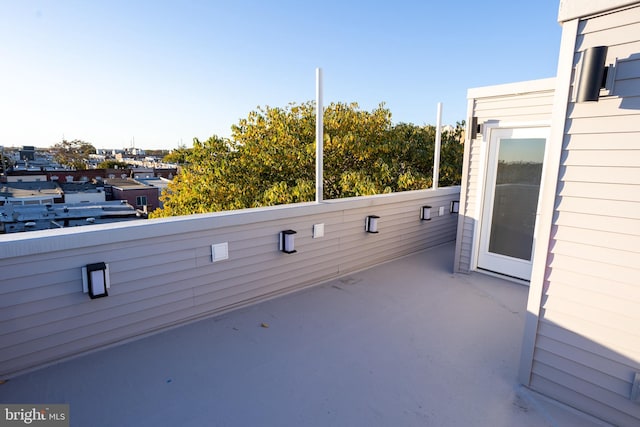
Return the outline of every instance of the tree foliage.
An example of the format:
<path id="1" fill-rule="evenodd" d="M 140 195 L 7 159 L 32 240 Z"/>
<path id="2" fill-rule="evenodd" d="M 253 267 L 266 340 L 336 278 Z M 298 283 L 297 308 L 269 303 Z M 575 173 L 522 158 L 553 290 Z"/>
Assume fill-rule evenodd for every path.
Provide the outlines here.
<path id="1" fill-rule="evenodd" d="M 82 170 L 87 169 L 87 165 L 85 161 L 89 156 L 89 154 L 95 154 L 96 150 L 94 146 L 87 142 L 77 139 L 70 141 L 64 139 L 59 143 L 55 144 L 53 148 L 56 152 L 55 156 L 55 160 L 62 165 L 78 170 Z"/>
<path id="2" fill-rule="evenodd" d="M 163 157 L 162 161 L 166 163 L 171 163 L 180 165 L 185 164 L 190 153 L 191 149 L 185 147 L 185 146 L 181 145 L 176 149 L 172 150 Z"/>
<path id="3" fill-rule="evenodd" d="M 103 161 L 97 165 L 98 168 L 103 169 L 125 169 L 129 167 L 129 165 L 125 162 L 118 161 L 118 160 L 109 159 Z"/>
<path id="4" fill-rule="evenodd" d="M 461 182 L 461 177 L 463 161 L 465 130 L 465 122 L 463 121 L 456 124 L 456 127 L 452 130 L 443 132 L 441 138 L 441 143 L 439 175 L 439 186 L 446 186 L 459 185 Z"/>
<path id="5" fill-rule="evenodd" d="M 204 142 L 194 138 L 193 148 L 186 152 L 182 170 L 161 196 L 165 207 L 151 213 L 153 217 L 180 215 L 310 201 L 315 200 L 315 103 L 308 102 L 301 104 L 290 104 L 286 108 L 260 107 L 232 127 L 232 136 L 228 139 L 213 136 Z M 429 188 L 432 183 L 433 153 L 435 130 L 434 126 L 419 126 L 403 123 L 392 125 L 390 111 L 382 104 L 370 112 L 361 110 L 357 104 L 332 103 L 324 110 L 324 199 L 330 199 Z M 440 185 L 459 184 L 462 159 L 462 123 L 452 132 L 444 132 Z"/>

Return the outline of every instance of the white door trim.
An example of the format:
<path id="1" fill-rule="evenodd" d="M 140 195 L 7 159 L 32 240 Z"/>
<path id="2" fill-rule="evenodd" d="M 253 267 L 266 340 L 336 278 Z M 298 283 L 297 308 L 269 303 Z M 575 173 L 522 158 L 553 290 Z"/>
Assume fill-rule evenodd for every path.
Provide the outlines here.
<path id="1" fill-rule="evenodd" d="M 512 122 L 504 121 L 491 121 L 483 123 L 482 134 L 482 139 L 480 149 L 480 156 L 481 166 L 478 172 L 478 186 L 475 197 L 476 198 L 473 216 L 475 223 L 473 234 L 470 269 L 474 271 L 480 271 L 484 273 L 497 274 L 484 270 L 478 268 L 478 261 L 480 250 L 481 229 L 484 207 L 485 190 L 487 183 L 487 173 L 489 158 L 489 145 L 494 131 L 505 129 L 525 129 L 544 128 L 549 129 L 551 124 L 550 121 L 516 121 Z M 538 220 L 540 212 L 540 202 L 536 214 L 536 220 L 535 229 L 537 234 L 538 228 Z M 504 276 L 503 277 L 522 283 L 528 283 L 521 279 Z M 549 147 L 547 135 L 547 142 L 545 145 L 545 160 L 547 155 L 547 151 Z M 544 177 L 547 165 L 544 163 L 542 172 Z M 543 180 L 540 191 L 542 193 L 544 184 Z"/>

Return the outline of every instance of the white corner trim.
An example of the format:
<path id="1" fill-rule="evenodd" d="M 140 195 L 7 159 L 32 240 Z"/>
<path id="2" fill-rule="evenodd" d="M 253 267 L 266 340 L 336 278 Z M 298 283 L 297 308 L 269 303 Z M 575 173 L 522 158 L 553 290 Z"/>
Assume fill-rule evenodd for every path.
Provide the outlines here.
<path id="1" fill-rule="evenodd" d="M 557 82 L 552 113 L 552 120 L 548 148 L 545 152 L 544 164 L 546 169 L 543 179 L 539 205 L 540 209 L 537 237 L 534 247 L 534 254 L 532 272 L 529 292 L 518 379 L 523 385 L 529 385 L 530 379 L 542 300 L 552 224 L 555 204 L 558 177 L 564 137 L 564 132 L 569 100 L 574 53 L 579 21 L 576 19 L 563 24 L 563 28 L 558 65 Z"/>

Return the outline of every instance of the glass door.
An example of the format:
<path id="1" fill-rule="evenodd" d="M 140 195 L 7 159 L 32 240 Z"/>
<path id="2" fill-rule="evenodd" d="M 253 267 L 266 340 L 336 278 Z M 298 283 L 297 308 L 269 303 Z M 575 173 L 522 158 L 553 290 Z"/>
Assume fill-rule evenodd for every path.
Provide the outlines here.
<path id="1" fill-rule="evenodd" d="M 478 255 L 478 268 L 484 269 L 525 280 L 530 280 L 538 205 L 546 139 L 548 134 L 548 128 L 517 128 L 513 129 L 493 129 L 489 141 L 489 151 L 484 196 L 483 212 L 480 233 L 480 245 Z"/>

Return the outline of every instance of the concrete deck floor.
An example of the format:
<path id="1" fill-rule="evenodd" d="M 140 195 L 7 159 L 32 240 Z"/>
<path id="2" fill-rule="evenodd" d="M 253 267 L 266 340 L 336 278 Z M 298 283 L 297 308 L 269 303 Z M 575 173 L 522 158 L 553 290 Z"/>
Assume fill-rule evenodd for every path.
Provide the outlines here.
<path id="1" fill-rule="evenodd" d="M 444 245 L 305 290 L 77 358 L 24 375 L 0 385 L 0 403 L 70 403 L 71 426 L 527 426 L 576 426 L 603 425 L 519 386 L 516 379 L 528 288 L 481 274 L 451 275 L 453 245 Z"/>

